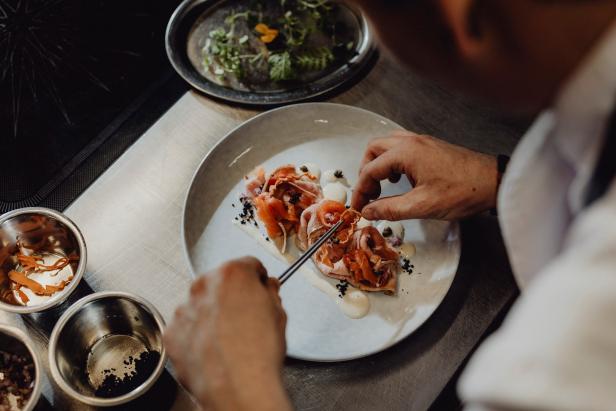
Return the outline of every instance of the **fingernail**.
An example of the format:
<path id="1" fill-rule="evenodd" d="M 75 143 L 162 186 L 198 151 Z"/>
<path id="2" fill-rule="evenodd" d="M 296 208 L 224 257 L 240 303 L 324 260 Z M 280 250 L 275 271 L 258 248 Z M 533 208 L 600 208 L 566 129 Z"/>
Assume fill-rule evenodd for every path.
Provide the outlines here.
<path id="1" fill-rule="evenodd" d="M 365 207 L 362 211 L 362 216 L 367 219 L 371 221 L 374 217 L 374 211 L 373 209 L 369 207 Z"/>

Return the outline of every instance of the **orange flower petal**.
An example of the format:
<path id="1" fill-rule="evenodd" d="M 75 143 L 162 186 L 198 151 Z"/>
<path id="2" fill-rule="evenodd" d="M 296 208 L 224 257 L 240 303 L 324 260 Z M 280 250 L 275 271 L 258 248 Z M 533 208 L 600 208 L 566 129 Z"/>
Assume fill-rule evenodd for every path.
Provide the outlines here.
<path id="1" fill-rule="evenodd" d="M 262 23 L 260 23 L 255 26 L 255 31 L 256 31 L 261 34 L 265 34 L 264 35 L 268 32 L 269 28 L 266 24 Z"/>

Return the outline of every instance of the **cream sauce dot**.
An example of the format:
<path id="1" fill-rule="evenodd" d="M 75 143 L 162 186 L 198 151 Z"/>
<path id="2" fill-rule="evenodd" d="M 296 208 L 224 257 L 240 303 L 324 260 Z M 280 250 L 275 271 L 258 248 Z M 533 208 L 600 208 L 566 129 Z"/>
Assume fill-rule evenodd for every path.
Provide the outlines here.
<path id="1" fill-rule="evenodd" d="M 326 184 L 323 188 L 323 195 L 325 199 L 332 200 L 338 202 L 342 204 L 346 204 L 347 198 L 347 189 L 341 183 L 335 182 Z"/>
<path id="2" fill-rule="evenodd" d="M 331 169 L 323 172 L 323 177 L 322 179 L 324 184 L 331 183 L 339 183 L 343 185 L 343 186 L 350 187 L 348 181 L 344 175 L 343 173 L 342 177 L 337 177 L 335 173 L 340 172 L 342 171 L 338 169 Z"/>
<path id="3" fill-rule="evenodd" d="M 392 235 L 396 237 L 401 240 L 405 239 L 404 238 L 404 227 L 401 222 L 395 221 L 380 221 L 377 226 L 378 231 L 382 234 L 388 227 L 392 231 Z"/>

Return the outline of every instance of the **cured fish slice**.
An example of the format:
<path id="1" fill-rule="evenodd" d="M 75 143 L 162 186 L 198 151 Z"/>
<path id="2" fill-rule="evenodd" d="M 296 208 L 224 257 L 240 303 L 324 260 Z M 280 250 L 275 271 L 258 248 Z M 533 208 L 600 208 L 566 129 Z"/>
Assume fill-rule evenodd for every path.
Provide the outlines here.
<path id="1" fill-rule="evenodd" d="M 283 253 L 286 251 L 287 239 L 299 229 L 301 213 L 316 202 L 320 201 L 322 197 L 321 188 L 315 177 L 307 173 L 298 174 L 294 165 L 286 165 L 276 169 L 267 178 L 262 168 L 256 170 L 248 181 L 246 187 L 248 191 L 247 195 L 251 200 L 257 212 L 257 217 L 263 224 L 268 236 Z"/>
<path id="2" fill-rule="evenodd" d="M 261 194 L 263 187 L 265 183 L 265 171 L 262 167 L 258 167 L 251 173 L 245 177 L 246 181 L 246 193 L 247 197 L 252 199 Z"/>
<path id="3" fill-rule="evenodd" d="M 329 200 L 324 200 L 306 209 L 302 215 L 297 239 L 299 248 L 305 250 L 322 236 L 324 232 L 341 218 L 346 220 L 334 237 L 324 244 L 313 256 L 313 260 L 321 272 L 327 276 L 337 279 L 346 281 L 355 287 L 367 291 L 382 291 L 388 294 L 395 294 L 399 264 L 399 257 L 397 251 L 390 246 L 376 228 L 371 226 L 358 229 L 357 224 L 361 216 L 358 212 L 352 209 L 347 209 L 340 203 Z"/>
<path id="4" fill-rule="evenodd" d="M 335 243 L 345 245 L 351 238 L 358 222 L 361 216 L 356 210 L 348 209 L 341 203 L 331 200 L 323 200 L 307 208 L 301 215 L 300 227 L 298 231 L 298 248 L 305 250 L 311 246 L 316 241 L 332 226 L 339 221 L 340 217 L 346 222 L 338 229 L 336 233 L 328 243 Z"/>
<path id="5" fill-rule="evenodd" d="M 352 281 L 348 281 L 354 286 L 365 291 L 382 291 L 388 294 L 395 294 L 397 283 L 397 274 L 399 270 L 399 256 L 397 251 L 390 246 L 378 230 L 372 226 L 368 226 L 354 232 L 353 239 L 350 245 L 345 256 L 345 263 L 350 273 Z"/>

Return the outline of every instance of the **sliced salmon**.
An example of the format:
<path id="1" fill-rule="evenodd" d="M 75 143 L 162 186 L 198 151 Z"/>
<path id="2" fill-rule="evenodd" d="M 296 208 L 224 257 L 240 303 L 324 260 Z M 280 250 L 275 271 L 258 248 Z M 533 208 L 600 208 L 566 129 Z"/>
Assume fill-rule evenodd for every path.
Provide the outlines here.
<path id="1" fill-rule="evenodd" d="M 300 225 L 300 218 L 304 210 L 316 202 L 320 201 L 322 197 L 321 187 L 313 176 L 297 173 L 294 165 L 285 165 L 274 170 L 269 176 L 265 177 L 265 173 L 262 168 L 253 173 L 253 177 L 248 180 L 246 187 L 247 195 L 251 198 L 259 219 L 263 224 L 268 236 L 283 253 L 286 249 L 286 240 L 293 233 L 297 232 Z"/>
<path id="2" fill-rule="evenodd" d="M 345 280 L 354 287 L 367 291 L 380 291 L 390 294 L 395 293 L 399 266 L 399 257 L 397 251 L 389 245 L 378 230 L 371 226 L 357 229 L 357 224 L 361 216 L 356 210 L 346 208 L 343 204 L 328 200 L 322 200 L 306 209 L 302 214 L 300 228 L 298 232 L 298 246 L 305 250 L 316 241 L 334 224 L 343 218 L 344 223 L 334 236 L 323 245 L 313 256 L 313 260 L 321 272 L 327 276 L 337 279 Z"/>

